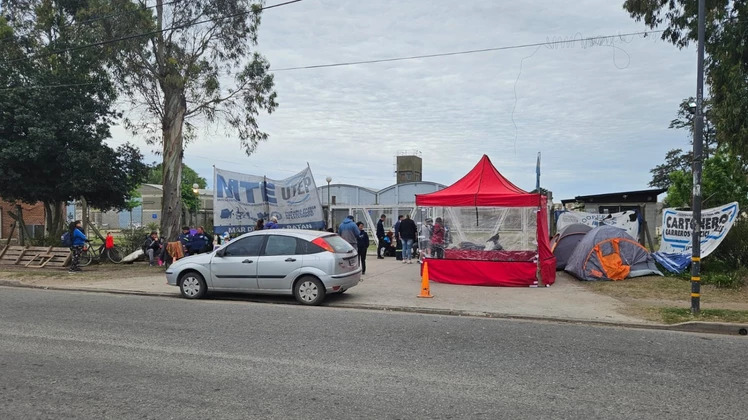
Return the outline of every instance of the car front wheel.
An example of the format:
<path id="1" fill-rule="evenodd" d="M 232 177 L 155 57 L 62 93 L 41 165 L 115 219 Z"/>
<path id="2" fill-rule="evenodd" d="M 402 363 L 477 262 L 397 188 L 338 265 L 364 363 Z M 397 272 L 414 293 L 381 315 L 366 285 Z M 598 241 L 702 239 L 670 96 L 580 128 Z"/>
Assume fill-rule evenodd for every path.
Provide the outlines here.
<path id="1" fill-rule="evenodd" d="M 296 282 L 294 289 L 294 295 L 297 301 L 305 305 L 319 305 L 325 299 L 326 291 L 324 285 L 319 279 L 309 276 L 305 276 Z"/>
<path id="2" fill-rule="evenodd" d="M 181 279 L 180 284 L 180 291 L 183 297 L 190 299 L 198 299 L 203 297 L 207 290 L 207 286 L 203 277 L 203 276 L 196 272 L 192 271 L 184 274 Z"/>

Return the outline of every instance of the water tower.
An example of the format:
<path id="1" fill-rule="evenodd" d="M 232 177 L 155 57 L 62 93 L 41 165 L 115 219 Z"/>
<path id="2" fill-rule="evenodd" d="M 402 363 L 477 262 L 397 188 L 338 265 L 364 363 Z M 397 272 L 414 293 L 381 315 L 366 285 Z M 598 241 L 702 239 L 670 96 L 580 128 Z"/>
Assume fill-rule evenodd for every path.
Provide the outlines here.
<path id="1" fill-rule="evenodd" d="M 416 150 L 411 150 L 407 151 L 401 151 L 397 153 L 395 167 L 396 183 L 399 184 L 413 182 L 418 182 L 422 181 L 422 161 L 421 152 Z"/>

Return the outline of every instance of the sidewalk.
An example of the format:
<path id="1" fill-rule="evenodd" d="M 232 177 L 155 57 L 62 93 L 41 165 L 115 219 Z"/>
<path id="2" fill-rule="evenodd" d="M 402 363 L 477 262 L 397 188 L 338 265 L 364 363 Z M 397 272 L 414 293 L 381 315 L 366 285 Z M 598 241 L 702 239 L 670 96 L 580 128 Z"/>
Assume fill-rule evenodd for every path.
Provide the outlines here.
<path id="1" fill-rule="evenodd" d="M 431 282 L 432 299 L 417 299 L 421 285 L 419 264 L 403 264 L 391 258 L 377 261 L 376 256 L 368 256 L 367 261 L 367 273 L 360 284 L 342 295 L 330 295 L 324 305 L 335 307 L 385 309 L 401 311 L 482 316 L 551 319 L 574 321 L 599 322 L 635 324 L 649 324 L 646 321 L 620 314 L 619 310 L 626 305 L 619 300 L 588 291 L 565 273 L 557 272 L 557 281 L 553 286 L 544 288 L 514 288 L 463 286 Z M 179 288 L 168 286 L 161 270 L 153 275 L 142 269 L 132 270 L 132 277 L 124 270 L 120 270 L 114 275 L 107 276 L 106 265 L 95 268 L 81 276 L 68 274 L 60 270 L 59 274 L 46 272 L 44 276 L 35 276 L 33 270 L 28 269 L 19 277 L 4 275 L 0 267 L 0 284 L 6 285 L 89 291 L 102 291 L 179 297 Z M 275 298 L 262 295 L 246 295 L 246 299 L 286 303 L 294 302 L 289 298 Z"/>

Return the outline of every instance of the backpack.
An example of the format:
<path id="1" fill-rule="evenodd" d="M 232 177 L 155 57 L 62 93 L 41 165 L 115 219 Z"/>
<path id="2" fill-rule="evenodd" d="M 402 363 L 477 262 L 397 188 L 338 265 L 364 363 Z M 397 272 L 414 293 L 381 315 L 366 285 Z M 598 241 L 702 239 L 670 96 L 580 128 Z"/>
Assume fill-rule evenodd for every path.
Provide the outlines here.
<path id="1" fill-rule="evenodd" d="M 68 247 L 72 247 L 73 243 L 72 242 L 72 238 L 69 231 L 67 232 L 65 232 L 61 237 L 62 245 Z"/>

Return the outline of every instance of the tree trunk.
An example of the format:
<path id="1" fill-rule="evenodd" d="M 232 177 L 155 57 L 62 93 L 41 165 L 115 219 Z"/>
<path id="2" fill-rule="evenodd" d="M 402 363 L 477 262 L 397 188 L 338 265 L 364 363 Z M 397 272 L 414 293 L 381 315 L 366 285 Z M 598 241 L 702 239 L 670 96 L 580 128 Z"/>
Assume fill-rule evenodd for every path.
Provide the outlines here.
<path id="1" fill-rule="evenodd" d="M 182 204 L 181 199 L 181 186 L 183 151 L 183 126 L 186 109 L 186 100 L 182 89 L 174 89 L 164 93 L 164 117 L 162 121 L 163 147 L 163 179 L 162 183 L 163 189 L 161 229 L 162 235 L 169 241 L 176 241 L 180 230 L 180 224 Z"/>
<path id="2" fill-rule="evenodd" d="M 88 214 L 89 210 L 86 199 L 82 197 L 81 197 L 80 201 L 81 203 L 82 215 L 81 220 L 82 226 L 84 230 L 87 228 L 89 221 Z"/>
<path id="3" fill-rule="evenodd" d="M 48 202 L 44 201 L 45 214 L 46 232 L 47 236 L 55 238 L 60 237 L 65 228 L 64 224 L 65 216 L 65 202 Z"/>
<path id="4" fill-rule="evenodd" d="M 15 215 L 10 212 L 7 213 L 14 219 L 19 230 L 18 235 L 18 241 L 20 246 L 26 246 L 26 226 L 23 217 L 23 213 L 21 205 L 16 204 L 16 211 Z"/>

